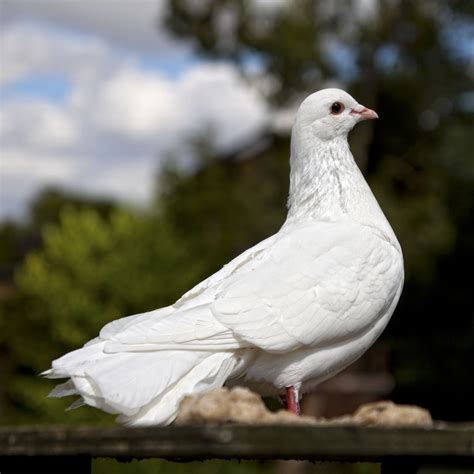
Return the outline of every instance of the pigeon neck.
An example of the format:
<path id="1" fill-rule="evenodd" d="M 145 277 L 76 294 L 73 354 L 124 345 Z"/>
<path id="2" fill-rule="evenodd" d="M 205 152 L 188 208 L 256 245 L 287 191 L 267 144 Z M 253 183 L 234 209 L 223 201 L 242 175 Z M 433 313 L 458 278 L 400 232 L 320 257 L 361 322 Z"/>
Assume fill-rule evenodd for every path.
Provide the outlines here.
<path id="1" fill-rule="evenodd" d="M 369 225 L 377 227 L 382 230 L 391 229 L 373 194 L 356 164 L 349 148 L 347 137 L 343 136 L 330 140 L 315 139 L 314 135 L 309 137 L 300 136 L 292 139 L 290 185 L 288 205 L 289 208 L 287 222 L 293 222 L 308 218 L 333 221 L 348 218 Z"/>

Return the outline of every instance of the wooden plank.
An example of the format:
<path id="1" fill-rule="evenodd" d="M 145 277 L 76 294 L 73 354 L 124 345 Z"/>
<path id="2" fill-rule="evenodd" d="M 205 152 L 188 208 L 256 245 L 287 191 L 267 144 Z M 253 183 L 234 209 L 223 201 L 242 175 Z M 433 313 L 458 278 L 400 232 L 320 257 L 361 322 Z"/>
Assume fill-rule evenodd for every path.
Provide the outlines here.
<path id="1" fill-rule="evenodd" d="M 216 458 L 265 459 L 296 459 L 344 461 L 352 462 L 363 461 L 384 462 L 402 456 L 407 459 L 440 462 L 472 463 L 474 458 L 474 428 L 470 426 L 454 426 L 426 429 L 416 428 L 391 428 L 344 426 L 284 426 L 206 425 L 202 426 L 175 426 L 159 428 L 87 427 L 44 426 L 30 427 L 0 427 L 0 456 L 73 456 L 84 455 L 92 457 L 145 458 L 152 457 L 169 459 L 192 460 Z"/>

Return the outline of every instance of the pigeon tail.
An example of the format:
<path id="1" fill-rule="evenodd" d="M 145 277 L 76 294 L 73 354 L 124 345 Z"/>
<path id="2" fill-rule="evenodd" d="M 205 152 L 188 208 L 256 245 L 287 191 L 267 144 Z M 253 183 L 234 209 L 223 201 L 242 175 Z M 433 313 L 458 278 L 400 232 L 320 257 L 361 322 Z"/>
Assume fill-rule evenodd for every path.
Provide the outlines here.
<path id="1" fill-rule="evenodd" d="M 58 385 L 50 392 L 49 397 L 61 397 L 79 394 L 79 399 L 71 405 L 69 409 L 77 408 L 85 404 L 95 407 L 112 414 L 120 414 L 118 421 L 130 426 L 167 425 L 175 419 L 180 402 L 185 395 L 202 393 L 212 389 L 222 387 L 236 365 L 237 360 L 233 351 L 212 353 L 207 351 L 167 350 L 161 351 L 109 353 L 104 352 L 105 341 L 74 351 L 55 361 L 52 369 L 43 373 L 46 378 L 70 378 L 66 382 Z"/>

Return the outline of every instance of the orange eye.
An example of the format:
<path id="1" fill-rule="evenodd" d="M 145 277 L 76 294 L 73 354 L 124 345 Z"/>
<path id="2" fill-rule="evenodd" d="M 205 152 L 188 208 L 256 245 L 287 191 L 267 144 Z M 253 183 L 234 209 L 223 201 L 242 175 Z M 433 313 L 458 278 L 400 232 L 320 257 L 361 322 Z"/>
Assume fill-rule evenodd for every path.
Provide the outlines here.
<path id="1" fill-rule="evenodd" d="M 337 115 L 343 112 L 344 110 L 344 105 L 340 102 L 334 102 L 331 106 L 330 111 L 331 109 L 331 114 L 336 115 Z"/>

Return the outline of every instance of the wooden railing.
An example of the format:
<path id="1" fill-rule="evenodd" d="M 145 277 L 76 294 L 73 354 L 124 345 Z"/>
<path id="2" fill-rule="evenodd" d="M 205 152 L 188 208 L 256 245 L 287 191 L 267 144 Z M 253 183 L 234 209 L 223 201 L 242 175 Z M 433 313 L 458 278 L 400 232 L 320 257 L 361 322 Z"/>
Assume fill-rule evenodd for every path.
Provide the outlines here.
<path id="1" fill-rule="evenodd" d="M 429 428 L 390 428 L 353 426 L 237 425 L 217 425 L 181 426 L 130 429 L 119 427 L 74 427 L 56 426 L 0 427 L 0 474 L 23 473 L 89 473 L 92 457 L 108 457 L 123 460 L 135 458 L 160 458 L 185 461 L 216 458 L 225 459 L 292 459 L 320 461 L 358 462 L 362 461 L 382 463 L 382 473 L 409 473 L 451 472 L 472 474 L 474 466 L 474 424 L 444 424 Z"/>

